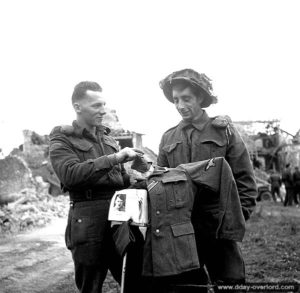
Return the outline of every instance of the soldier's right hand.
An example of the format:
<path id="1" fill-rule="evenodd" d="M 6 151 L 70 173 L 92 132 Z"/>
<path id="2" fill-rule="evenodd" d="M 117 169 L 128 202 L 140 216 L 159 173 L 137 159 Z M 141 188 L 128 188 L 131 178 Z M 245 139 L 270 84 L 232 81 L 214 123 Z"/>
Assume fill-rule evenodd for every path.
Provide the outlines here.
<path id="1" fill-rule="evenodd" d="M 121 150 L 117 153 L 115 154 L 118 162 L 121 163 L 123 163 L 134 160 L 137 156 L 143 156 L 144 153 L 141 150 L 134 148 L 125 147 L 125 148 Z"/>

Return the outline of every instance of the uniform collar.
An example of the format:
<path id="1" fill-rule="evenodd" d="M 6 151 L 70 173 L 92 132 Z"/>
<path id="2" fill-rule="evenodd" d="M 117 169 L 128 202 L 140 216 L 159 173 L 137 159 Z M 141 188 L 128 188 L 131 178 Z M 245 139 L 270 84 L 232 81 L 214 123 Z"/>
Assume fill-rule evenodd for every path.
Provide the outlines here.
<path id="1" fill-rule="evenodd" d="M 72 124 L 72 125 L 74 128 L 74 132 L 76 135 L 77 136 L 82 137 L 84 132 L 87 131 L 85 128 L 80 126 L 76 120 L 74 120 Z"/>
<path id="2" fill-rule="evenodd" d="M 74 128 L 74 131 L 77 136 L 81 137 L 85 136 L 86 137 L 91 137 L 95 139 L 95 136 L 84 127 L 81 127 L 75 119 L 72 124 Z M 104 135 L 106 131 L 108 131 L 107 127 L 102 125 L 96 127 L 96 135 L 104 136 L 102 135 Z"/>
<path id="3" fill-rule="evenodd" d="M 191 125 L 195 128 L 200 131 L 202 131 L 209 120 L 209 116 L 207 115 L 206 111 L 203 111 L 203 112 L 199 119 L 198 119 L 192 123 L 188 122 L 187 122 L 183 120 L 179 123 L 180 128 L 182 129 L 186 127 Z"/>

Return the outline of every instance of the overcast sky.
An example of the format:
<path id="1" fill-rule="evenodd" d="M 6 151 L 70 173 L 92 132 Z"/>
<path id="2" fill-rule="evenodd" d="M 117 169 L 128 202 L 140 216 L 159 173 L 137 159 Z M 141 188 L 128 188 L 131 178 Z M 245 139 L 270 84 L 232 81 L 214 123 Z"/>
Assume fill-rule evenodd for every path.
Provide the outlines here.
<path id="1" fill-rule="evenodd" d="M 232 1 L 168 0 L 153 1 L 132 0 L 108 1 L 48 1 L 38 0 L 14 1 L 0 1 L 0 27 L 1 37 L 0 56 L 1 98 L 0 119 L 0 145 L 6 153 L 13 147 L 22 143 L 22 129 L 30 129 L 42 134 L 48 134 L 55 125 L 70 124 L 75 117 L 70 100 L 74 85 L 83 80 L 95 80 L 101 85 L 109 107 L 115 109 L 125 129 L 145 133 L 144 144 L 156 151 L 162 133 L 179 122 L 180 118 L 172 104 L 165 99 L 158 85 L 159 81 L 171 72 L 185 68 L 192 68 L 207 75 L 213 80 L 214 92 L 219 97 L 219 103 L 207 109 L 209 115 L 227 114 L 234 120 L 254 120 L 281 119 L 281 128 L 293 134 L 300 128 L 299 102 L 300 52 L 299 32 L 300 24 L 300 2 L 286 0 Z"/>

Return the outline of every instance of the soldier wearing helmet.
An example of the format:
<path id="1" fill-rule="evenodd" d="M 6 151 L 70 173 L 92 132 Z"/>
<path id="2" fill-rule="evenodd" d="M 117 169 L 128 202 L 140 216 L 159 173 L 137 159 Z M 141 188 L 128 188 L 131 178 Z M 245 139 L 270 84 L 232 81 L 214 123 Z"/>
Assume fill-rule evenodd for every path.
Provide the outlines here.
<path id="1" fill-rule="evenodd" d="M 237 207 L 242 209 L 245 220 L 248 219 L 255 206 L 257 191 L 253 169 L 249 154 L 242 139 L 228 116 L 210 118 L 204 109 L 217 102 L 217 98 L 213 95 L 211 81 L 205 74 L 201 74 L 191 69 L 185 69 L 171 73 L 159 83 L 166 98 L 175 105 L 182 118 L 178 125 L 166 131 L 163 135 L 161 140 L 157 162 L 159 166 L 174 168 L 181 164 L 205 160 L 215 157 L 224 157 L 230 166 L 238 189 L 240 201 Z M 176 280 L 185 280 L 190 283 L 206 282 L 204 277 L 200 282 L 200 277 L 203 273 L 205 266 L 212 282 L 217 283 L 245 283 L 245 271 L 243 258 L 238 244 L 229 237 L 224 238 L 216 234 L 218 220 L 222 217 L 222 212 L 219 208 L 218 195 L 212 191 L 202 188 L 196 197 L 192 214 L 192 220 L 196 235 L 198 255 L 202 268 L 198 271 L 191 271 L 186 277 L 176 276 Z M 232 229 L 232 235 L 237 232 Z M 158 286 L 165 286 L 163 282 Z M 225 227 L 230 231 L 231 227 Z"/>

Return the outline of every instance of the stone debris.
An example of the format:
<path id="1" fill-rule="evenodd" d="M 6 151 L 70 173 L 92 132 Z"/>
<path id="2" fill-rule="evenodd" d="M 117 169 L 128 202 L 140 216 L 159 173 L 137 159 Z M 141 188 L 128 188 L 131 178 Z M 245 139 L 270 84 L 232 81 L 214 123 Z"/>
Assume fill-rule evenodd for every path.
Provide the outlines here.
<path id="1" fill-rule="evenodd" d="M 33 228 L 45 226 L 47 224 L 54 218 L 59 217 L 67 217 L 69 201 L 67 196 L 62 195 L 55 197 L 52 196 L 47 193 L 48 186 L 46 186 L 44 182 L 39 182 L 44 185 L 44 190 L 38 185 L 34 188 L 25 188 L 18 194 L 18 198 L 16 201 L 1 205 L 0 208 L 0 234 L 13 234 L 22 231 L 28 230 Z"/>
<path id="2" fill-rule="evenodd" d="M 12 202 L 18 199 L 19 191 L 25 188 L 32 187 L 34 182 L 33 180 L 31 171 L 28 167 L 26 163 L 23 158 L 16 156 L 8 156 L 3 159 L 0 159 L 0 204 L 5 204 L 9 202 Z"/>

